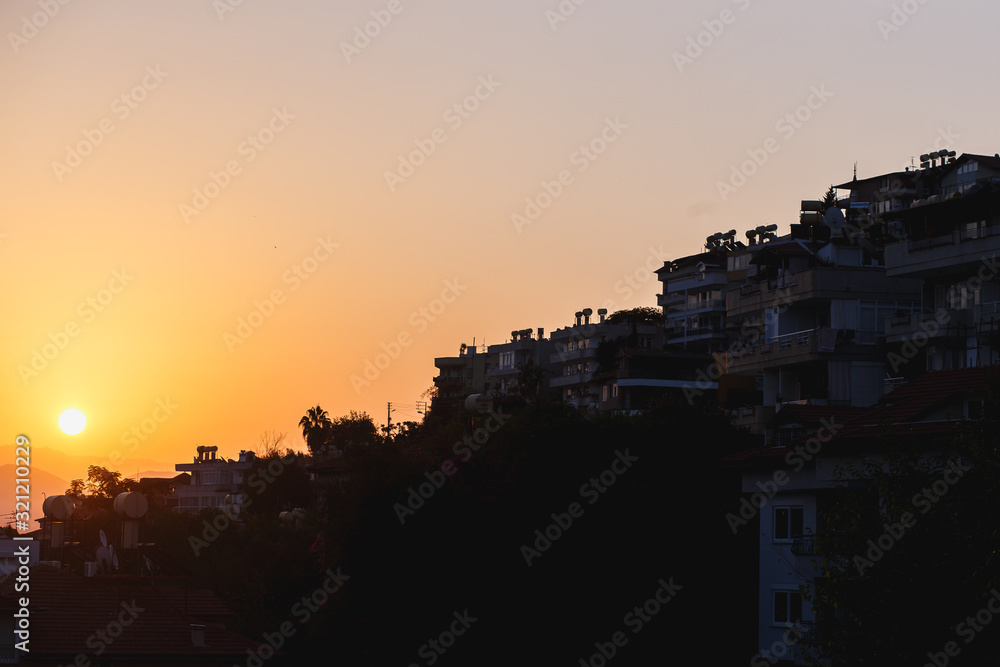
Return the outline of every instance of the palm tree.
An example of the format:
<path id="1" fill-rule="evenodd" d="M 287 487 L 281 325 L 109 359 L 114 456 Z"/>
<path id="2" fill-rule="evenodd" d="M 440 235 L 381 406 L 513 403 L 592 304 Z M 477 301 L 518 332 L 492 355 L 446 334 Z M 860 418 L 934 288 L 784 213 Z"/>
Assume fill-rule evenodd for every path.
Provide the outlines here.
<path id="1" fill-rule="evenodd" d="M 318 405 L 308 409 L 306 415 L 300 420 L 299 425 L 302 429 L 304 437 L 311 452 L 314 452 L 325 444 L 332 422 L 327 412 Z"/>

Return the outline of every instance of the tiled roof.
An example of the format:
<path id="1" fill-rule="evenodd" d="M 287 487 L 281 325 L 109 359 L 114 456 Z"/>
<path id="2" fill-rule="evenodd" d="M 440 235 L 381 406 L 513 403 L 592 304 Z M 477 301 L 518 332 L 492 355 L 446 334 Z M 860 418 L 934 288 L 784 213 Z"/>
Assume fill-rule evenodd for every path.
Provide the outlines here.
<path id="1" fill-rule="evenodd" d="M 100 638 L 95 634 L 120 620 L 128 622 L 119 636 L 107 643 L 102 655 L 103 659 L 132 660 L 155 659 L 186 664 L 229 664 L 245 661 L 247 649 L 257 649 L 259 643 L 221 627 L 220 620 L 233 616 L 213 592 L 199 589 L 183 590 L 179 583 L 148 577 L 108 576 L 85 577 L 62 571 L 48 565 L 37 565 L 30 572 L 31 654 L 33 658 L 46 658 L 71 663 L 79 653 L 85 653 L 92 659 Z M 15 591 L 13 577 L 0 580 L 0 598 L 8 609 L 20 594 Z M 191 624 L 204 625 L 204 646 L 193 646 Z"/>
<path id="2" fill-rule="evenodd" d="M 954 432 L 969 422 L 963 419 L 943 420 L 926 419 L 932 411 L 955 399 L 971 394 L 981 394 L 987 390 L 991 376 L 1000 377 L 1000 367 L 996 366 L 979 367 L 928 372 L 883 397 L 875 405 L 868 408 L 849 408 L 836 406 L 786 405 L 768 421 L 768 426 L 773 427 L 786 423 L 800 423 L 806 426 L 819 425 L 821 419 L 833 419 L 844 426 L 837 430 L 831 442 L 833 447 L 847 448 L 863 440 L 887 434 L 899 437 L 908 437 L 944 434 Z M 737 464 L 785 457 L 790 448 L 769 445 L 738 453 L 725 459 L 727 463 Z M 805 441 L 814 434 L 810 433 L 795 442 Z"/>
<path id="3" fill-rule="evenodd" d="M 886 426 L 895 434 L 922 432 L 939 432 L 943 429 L 952 430 L 959 420 L 952 421 L 950 427 L 936 426 L 921 418 L 933 409 L 954 398 L 985 391 L 988 385 L 988 379 L 1000 370 L 994 366 L 986 366 L 928 372 L 885 396 L 874 406 L 845 426 L 838 438 L 870 437 Z"/>
<path id="4" fill-rule="evenodd" d="M 829 406 L 790 404 L 785 404 L 767 423 L 767 427 L 775 427 L 791 423 L 797 423 L 807 427 L 812 425 L 819 426 L 823 420 L 844 424 L 866 412 L 870 408 L 851 406 Z"/>

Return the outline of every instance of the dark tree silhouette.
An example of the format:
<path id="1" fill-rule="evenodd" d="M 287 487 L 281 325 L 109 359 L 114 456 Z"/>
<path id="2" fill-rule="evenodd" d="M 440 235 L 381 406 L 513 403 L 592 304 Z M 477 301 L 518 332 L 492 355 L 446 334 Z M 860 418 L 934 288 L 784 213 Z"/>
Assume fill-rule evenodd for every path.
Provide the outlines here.
<path id="1" fill-rule="evenodd" d="M 299 424 L 301 428 L 308 447 L 311 452 L 316 452 L 326 445 L 329 438 L 332 423 L 327 412 L 318 405 L 308 409 L 306 415 L 300 419 Z"/>

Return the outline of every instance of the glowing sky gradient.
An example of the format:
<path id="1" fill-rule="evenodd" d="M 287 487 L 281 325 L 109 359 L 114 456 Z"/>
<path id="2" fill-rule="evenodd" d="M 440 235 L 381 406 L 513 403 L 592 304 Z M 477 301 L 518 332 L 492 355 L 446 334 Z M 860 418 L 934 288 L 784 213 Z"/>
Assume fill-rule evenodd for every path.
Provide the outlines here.
<path id="1" fill-rule="evenodd" d="M 988 2 L 913 2 L 911 16 L 883 0 L 673 2 L 588 0 L 556 23 L 559 1 L 474 2 L 449 0 L 339 2 L 246 0 L 219 16 L 225 0 L 67 2 L 34 33 L 24 25 L 46 2 L 11 0 L 0 4 L 0 78 L 3 82 L 0 243 L 4 314 L 0 332 L 0 415 L 6 445 L 22 432 L 36 445 L 103 460 L 124 446 L 123 433 L 145 421 L 157 428 L 128 455 L 122 469 L 134 473 L 134 459 L 186 462 L 198 444 L 218 445 L 226 457 L 255 445 L 264 430 L 287 432 L 289 445 L 303 444 L 296 423 L 317 402 L 335 416 L 358 408 L 384 422 L 386 400 L 400 405 L 394 419 L 416 418 L 414 404 L 432 383 L 434 357 L 456 354 L 461 343 L 502 343 L 513 329 L 566 326 L 581 307 L 654 305 L 660 285 L 651 278 L 634 290 L 620 282 L 648 263 L 695 252 L 714 231 L 795 222 L 800 199 L 819 197 L 829 184 L 849 180 L 856 160 L 860 177 L 897 169 L 933 146 L 990 155 L 1000 149 L 994 78 L 1000 55 L 993 46 L 1000 7 Z M 350 378 L 402 333 L 411 341 L 371 385 L 355 392 Z M 724 200 L 717 185 L 772 139 L 766 161 Z M 390 187 L 385 175 L 421 144 L 435 148 L 409 176 Z M 349 62 L 342 47 L 374 17 L 392 18 Z M 58 430 L 58 415 L 72 405 L 87 414 L 87 430 L 73 437 Z M 559 195 L 527 226 L 512 223 L 546 187 Z M 36 376 L 21 377 L 36 351 L 63 339 L 69 340 Z M 232 344 L 239 320 L 276 295 L 247 340 Z M 419 314 L 447 289 L 446 281 L 457 281 L 462 290 L 433 321 Z M 615 137 L 594 160 L 579 152 L 613 125 Z M 80 142 L 96 143 L 74 168 L 57 167 Z M 787 120 L 819 90 L 805 122 Z M 195 190 L 215 196 L 195 215 Z"/>

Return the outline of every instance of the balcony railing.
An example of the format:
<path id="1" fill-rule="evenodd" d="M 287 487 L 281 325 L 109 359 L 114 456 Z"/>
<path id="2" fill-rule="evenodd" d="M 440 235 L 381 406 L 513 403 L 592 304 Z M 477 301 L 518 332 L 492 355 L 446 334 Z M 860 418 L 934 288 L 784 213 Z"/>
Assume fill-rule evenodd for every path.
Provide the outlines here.
<path id="1" fill-rule="evenodd" d="M 801 346 L 808 345 L 810 337 L 816 333 L 818 329 L 811 329 L 777 336 L 771 339 L 770 343 L 777 343 L 779 349 L 787 349 L 793 346 Z"/>
<path id="2" fill-rule="evenodd" d="M 791 550 L 794 555 L 801 556 L 811 556 L 816 555 L 816 537 L 804 537 L 795 539 L 792 543 Z"/>
<path id="3" fill-rule="evenodd" d="M 696 302 L 682 304 L 668 307 L 667 313 L 685 312 L 711 308 L 725 308 L 726 303 L 724 299 L 716 299 L 714 300 L 704 300 Z"/>

